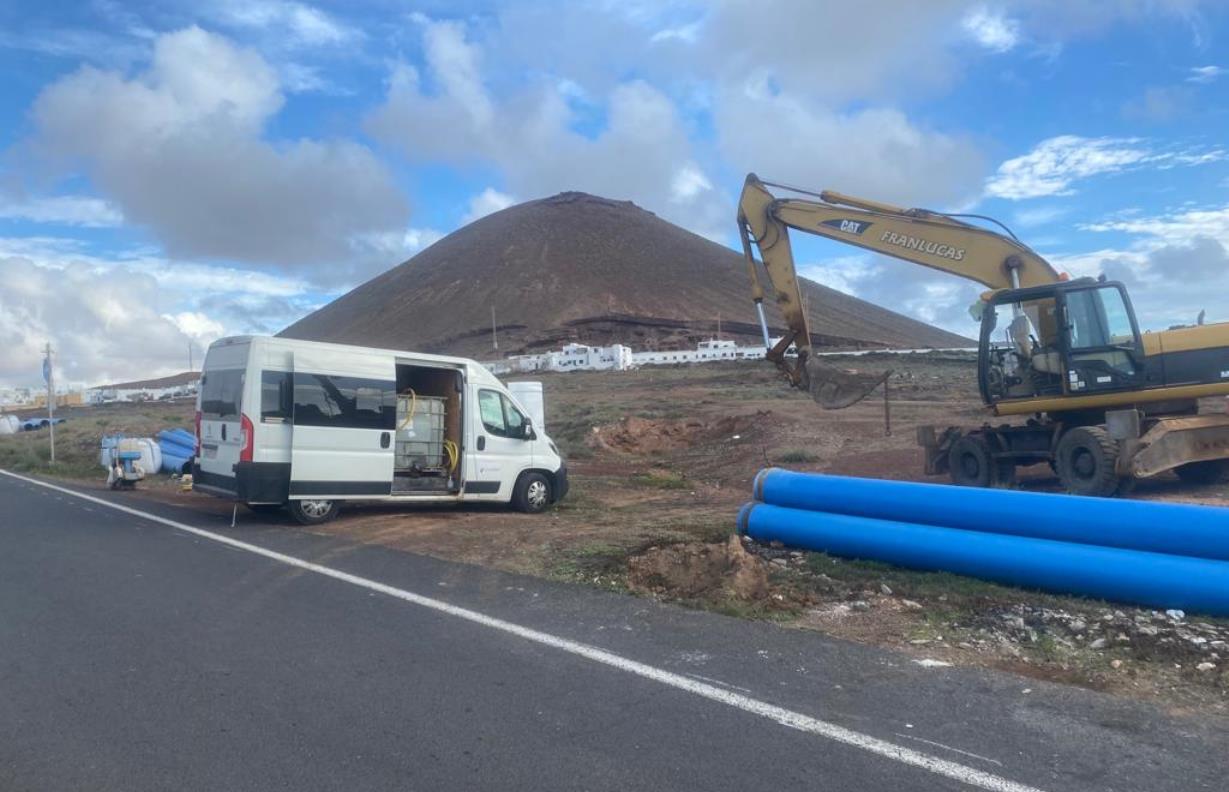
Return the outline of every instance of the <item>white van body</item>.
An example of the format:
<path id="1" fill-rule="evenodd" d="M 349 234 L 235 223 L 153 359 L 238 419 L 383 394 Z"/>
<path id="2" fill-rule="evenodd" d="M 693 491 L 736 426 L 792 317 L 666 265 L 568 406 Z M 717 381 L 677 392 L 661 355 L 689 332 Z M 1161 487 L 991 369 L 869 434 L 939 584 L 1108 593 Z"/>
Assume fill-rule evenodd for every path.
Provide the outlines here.
<path id="1" fill-rule="evenodd" d="M 349 500 L 403 500 L 421 502 L 510 502 L 527 511 L 539 511 L 564 496 L 568 487 L 566 467 L 553 442 L 527 417 L 530 413 L 487 368 L 470 359 L 273 337 L 241 336 L 214 341 L 206 354 L 197 401 L 197 454 L 192 488 L 256 506 L 276 507 L 286 503 L 304 523 L 333 516 L 338 502 Z M 426 468 L 405 464 L 406 456 L 396 453 L 410 423 L 398 418 L 398 400 L 403 413 L 414 414 L 418 404 L 433 402 L 448 452 Z"/>

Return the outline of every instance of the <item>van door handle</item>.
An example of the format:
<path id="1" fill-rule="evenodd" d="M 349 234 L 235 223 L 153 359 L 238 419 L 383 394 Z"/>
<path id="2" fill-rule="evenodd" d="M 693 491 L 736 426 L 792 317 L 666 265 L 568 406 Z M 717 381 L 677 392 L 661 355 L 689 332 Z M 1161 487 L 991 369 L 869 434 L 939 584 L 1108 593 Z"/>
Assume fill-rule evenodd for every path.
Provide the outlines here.
<path id="1" fill-rule="evenodd" d="M 380 447 L 383 449 L 387 449 L 390 445 L 390 432 L 382 432 L 380 438 Z"/>
<path id="2" fill-rule="evenodd" d="M 485 440 L 485 436 L 479 436 L 476 441 L 476 446 L 478 451 L 484 450 L 486 444 Z"/>

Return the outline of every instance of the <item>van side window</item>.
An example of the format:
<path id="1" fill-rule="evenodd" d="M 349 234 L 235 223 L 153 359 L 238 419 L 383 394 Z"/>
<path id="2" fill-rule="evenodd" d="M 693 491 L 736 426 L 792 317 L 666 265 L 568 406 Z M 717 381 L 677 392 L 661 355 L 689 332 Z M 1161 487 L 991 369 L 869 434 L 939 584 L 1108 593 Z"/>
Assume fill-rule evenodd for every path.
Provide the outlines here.
<path id="1" fill-rule="evenodd" d="M 396 395 L 394 382 L 361 378 L 296 372 L 293 375 L 293 421 L 294 425 L 394 430 L 396 417 Z"/>
<path id="2" fill-rule="evenodd" d="M 245 373 L 243 369 L 216 369 L 206 371 L 203 375 L 201 385 L 201 413 L 203 417 L 223 419 L 228 418 L 237 418 L 240 412 Z"/>
<path id="3" fill-rule="evenodd" d="M 293 406 L 293 377 L 291 372 L 287 372 L 264 370 L 262 374 L 261 391 L 261 421 L 269 423 L 281 423 L 288 422 L 291 418 Z"/>
<path id="4" fill-rule="evenodd" d="M 479 391 L 478 397 L 479 405 L 479 411 L 482 423 L 487 432 L 497 436 L 508 437 L 508 432 L 504 417 L 500 394 L 496 391 L 483 389 Z"/>
<path id="5" fill-rule="evenodd" d="M 522 439 L 525 418 L 507 397 L 497 391 L 483 389 L 478 392 L 480 416 L 484 427 L 490 434 L 503 437 Z"/>

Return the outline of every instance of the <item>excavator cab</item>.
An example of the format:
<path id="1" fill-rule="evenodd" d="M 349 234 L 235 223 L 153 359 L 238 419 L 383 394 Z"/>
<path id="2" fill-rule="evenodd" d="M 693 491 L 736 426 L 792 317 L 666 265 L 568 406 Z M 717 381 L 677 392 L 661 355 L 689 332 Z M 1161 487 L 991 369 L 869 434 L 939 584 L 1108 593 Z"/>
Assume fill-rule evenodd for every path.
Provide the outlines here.
<path id="1" fill-rule="evenodd" d="M 1008 289 L 992 293 L 982 314 L 979 360 L 979 387 L 987 404 L 1010 400 L 1070 395 L 1137 388 L 1143 383 L 1143 347 L 1130 299 L 1122 283 L 1083 279 L 1021 289 Z"/>

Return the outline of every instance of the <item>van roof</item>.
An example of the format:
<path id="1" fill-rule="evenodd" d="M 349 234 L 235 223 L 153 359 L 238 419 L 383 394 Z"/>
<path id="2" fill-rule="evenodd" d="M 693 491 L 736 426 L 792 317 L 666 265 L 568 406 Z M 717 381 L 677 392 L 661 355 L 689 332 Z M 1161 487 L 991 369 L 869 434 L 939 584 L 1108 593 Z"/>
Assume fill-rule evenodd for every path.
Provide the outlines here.
<path id="1" fill-rule="evenodd" d="M 308 347 L 315 348 L 330 348 L 340 352 L 357 349 L 373 352 L 382 353 L 425 363 L 434 363 L 467 369 L 467 376 L 478 382 L 499 383 L 498 379 L 485 367 L 473 359 L 424 353 L 405 350 L 397 350 L 359 345 L 343 344 L 268 336 L 241 335 L 222 338 L 213 342 L 209 348 L 250 344 L 257 347 L 272 346 L 291 349 Z"/>

